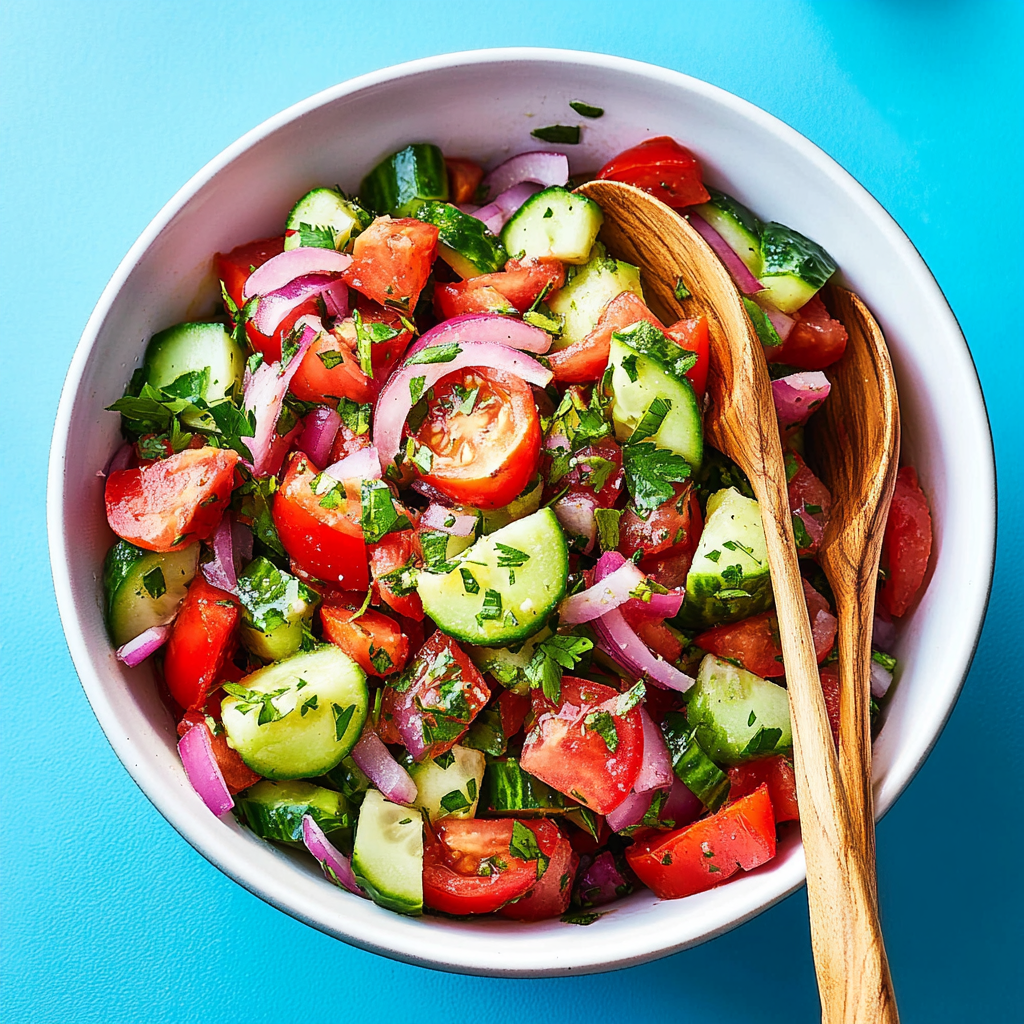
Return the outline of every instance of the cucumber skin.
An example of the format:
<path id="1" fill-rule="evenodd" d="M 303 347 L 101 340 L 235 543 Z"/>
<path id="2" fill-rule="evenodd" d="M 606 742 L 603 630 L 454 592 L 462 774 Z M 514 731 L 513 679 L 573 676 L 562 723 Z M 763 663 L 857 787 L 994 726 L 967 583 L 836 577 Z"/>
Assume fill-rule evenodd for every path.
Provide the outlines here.
<path id="1" fill-rule="evenodd" d="M 279 782 L 263 779 L 235 797 L 235 813 L 239 820 L 262 839 L 302 844 L 302 818 L 308 812 L 326 833 L 352 827 L 354 820 L 348 801 L 341 793 L 302 781 Z"/>
<path id="2" fill-rule="evenodd" d="M 509 254 L 515 255 L 522 251 L 528 257 L 551 257 L 572 264 L 586 264 L 603 221 L 603 214 L 598 204 L 585 196 L 569 192 L 560 186 L 551 186 L 530 197 L 508 221 L 502 231 L 501 240 Z M 554 212 L 557 206 L 564 207 L 561 220 Z M 553 203 L 551 217 L 544 217 L 549 203 Z M 551 227 L 559 228 L 558 238 L 550 231 Z M 566 224 L 571 216 L 573 223 Z"/>
<path id="3" fill-rule="evenodd" d="M 334 249 L 342 251 L 351 240 L 369 225 L 371 217 L 353 201 L 347 199 L 335 189 L 317 188 L 305 194 L 294 206 L 287 219 L 284 247 L 286 251 L 301 247 L 300 224 L 306 224 L 312 228 L 332 228 L 336 233 Z M 333 198 L 337 209 L 326 220 L 318 214 L 309 215 L 307 211 L 321 203 L 321 197 L 329 202 Z M 297 234 L 288 235 L 287 231 L 293 231 Z"/>
<path id="4" fill-rule="evenodd" d="M 386 157 L 364 178 L 360 187 L 360 197 L 369 209 L 378 215 L 411 216 L 418 203 L 423 200 L 448 201 L 448 185 L 447 170 L 441 150 L 431 143 L 414 143 Z"/>
<path id="5" fill-rule="evenodd" d="M 731 784 L 729 777 L 712 761 L 697 741 L 694 728 L 680 712 L 668 712 L 661 727 L 673 766 L 674 773 L 712 813 L 718 810 L 727 798 Z"/>
<path id="6" fill-rule="evenodd" d="M 766 290 L 760 294 L 784 313 L 791 313 L 803 306 L 828 280 L 837 268 L 835 261 L 820 245 L 796 231 L 776 222 L 764 224 L 761 237 L 761 269 L 759 277 Z"/>
<path id="7" fill-rule="evenodd" d="M 439 230 L 439 243 L 449 251 L 441 256 L 465 279 L 501 271 L 509 256 L 500 240 L 489 232 L 482 222 L 448 203 L 425 201 L 416 206 L 413 216 L 417 219 L 435 225 Z"/>
<path id="8" fill-rule="evenodd" d="M 510 757 L 504 760 L 493 761 L 488 765 L 484 776 L 481 799 L 486 814 L 508 817 L 527 818 L 555 816 L 579 805 L 520 768 L 518 759 Z"/>
<path id="9" fill-rule="evenodd" d="M 391 804 L 376 790 L 368 790 L 357 823 L 351 865 L 357 882 L 375 904 L 405 915 L 416 916 L 421 915 L 423 906 L 422 887 L 422 866 L 423 854 L 422 821 L 418 810 Z M 407 828 L 419 823 L 419 870 L 416 876 L 420 887 L 417 893 L 396 894 L 383 888 L 377 868 L 376 860 L 381 851 L 376 849 L 367 858 L 366 846 L 369 841 L 374 847 L 384 838 L 379 835 L 370 836 L 367 830 L 376 827 L 380 832 L 380 824 L 376 819 L 389 813 L 393 818 L 399 813 L 414 820 Z M 401 856 L 406 852 L 400 849 L 396 851 L 387 844 L 393 862 L 394 855 Z M 391 806 L 397 811 L 387 811 Z"/>
<path id="10" fill-rule="evenodd" d="M 756 278 L 761 270 L 761 232 L 763 225 L 759 218 L 745 206 L 726 194 L 709 188 L 710 202 L 695 207 L 695 212 L 720 234 Z"/>

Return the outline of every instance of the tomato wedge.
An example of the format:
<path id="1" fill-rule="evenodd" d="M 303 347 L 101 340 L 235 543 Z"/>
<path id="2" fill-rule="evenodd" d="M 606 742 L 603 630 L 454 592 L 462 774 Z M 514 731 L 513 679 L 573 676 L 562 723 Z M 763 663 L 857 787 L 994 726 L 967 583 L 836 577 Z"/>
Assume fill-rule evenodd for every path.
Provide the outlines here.
<path id="1" fill-rule="evenodd" d="M 174 622 L 165 650 L 164 677 L 173 698 L 182 708 L 193 709 L 202 705 L 211 689 L 221 681 L 221 673 L 236 648 L 240 606 L 238 600 L 231 594 L 209 584 L 201 574 L 197 574 L 190 585 L 185 599 Z"/>
<path id="2" fill-rule="evenodd" d="M 556 707 L 547 701 L 540 690 L 532 691 L 533 709 L 536 719 L 523 745 L 521 764 L 524 769 L 559 791 L 574 798 L 599 814 L 607 814 L 626 798 L 639 772 L 643 756 L 643 728 L 639 708 L 634 707 L 624 715 L 616 715 L 610 712 L 619 693 L 610 687 L 565 675 L 562 681 L 560 705 Z"/>
<path id="3" fill-rule="evenodd" d="M 907 466 L 899 469 L 884 535 L 882 551 L 882 565 L 886 575 L 878 594 L 879 603 L 894 616 L 901 616 L 907 611 L 921 587 L 927 570 L 932 544 L 932 524 L 927 500 L 920 487 L 915 469 Z"/>
<path id="4" fill-rule="evenodd" d="M 797 452 L 787 450 L 784 457 L 788 483 L 788 494 L 791 511 L 794 515 L 794 524 L 797 534 L 798 555 L 802 557 L 816 553 L 828 519 L 832 501 L 830 490 L 810 469 Z M 798 518 L 802 524 L 804 530 L 799 530 Z"/>
<path id="5" fill-rule="evenodd" d="M 702 170 L 697 157 L 688 149 L 667 136 L 660 136 L 643 142 L 619 154 L 600 169 L 596 178 L 619 181 L 639 187 L 675 209 L 707 202 L 710 197 L 702 182 Z"/>
<path id="6" fill-rule="evenodd" d="M 501 908 L 498 912 L 501 916 L 514 920 L 525 921 L 537 921 L 561 916 L 568 910 L 579 859 L 567 837 L 559 839 L 541 876 L 525 896 Z"/>
<path id="7" fill-rule="evenodd" d="M 409 640 L 395 620 L 384 614 L 368 608 L 357 617 L 353 617 L 363 602 L 362 594 L 327 597 L 319 612 L 325 637 L 355 660 L 368 675 L 383 677 L 404 669 L 409 653 Z"/>
<path id="8" fill-rule="evenodd" d="M 343 397 L 362 404 L 373 401 L 376 393 L 373 382 L 362 370 L 356 352 L 355 326 L 352 320 L 346 320 L 332 330 L 322 333 L 308 348 L 291 381 L 290 389 L 300 400 L 322 404 L 335 404 Z"/>
<path id="9" fill-rule="evenodd" d="M 643 519 L 629 509 L 625 510 L 620 520 L 620 540 L 618 550 L 628 559 L 639 551 L 647 557 L 678 548 L 687 548 L 691 556 L 696 549 L 703 526 L 699 503 L 696 493 L 688 482 L 674 485 L 674 496 Z"/>
<path id="10" fill-rule="evenodd" d="M 565 283 L 565 267 L 560 261 L 535 259 L 520 261 L 509 259 L 503 272 L 479 275 L 460 282 L 435 286 L 434 302 L 439 315 L 445 319 L 468 312 L 524 313 L 543 295 L 560 287 Z"/>
<path id="11" fill-rule="evenodd" d="M 195 541 L 209 538 L 220 521 L 231 495 L 238 454 L 232 450 L 208 447 L 187 449 L 169 457 L 137 468 L 114 471 L 106 479 L 105 500 L 108 523 L 115 534 L 139 547 L 160 552 L 176 551 Z"/>
<path id="12" fill-rule="evenodd" d="M 387 215 L 377 218 L 353 243 L 353 262 L 341 276 L 350 286 L 375 302 L 407 311 L 413 310 L 426 283 L 436 254 L 439 231 L 436 226 L 409 218 L 393 219 Z"/>
<path id="13" fill-rule="evenodd" d="M 454 204 L 467 204 L 472 202 L 484 175 L 483 168 L 474 161 L 466 158 L 445 157 L 448 178 L 450 202 Z"/>
<path id="14" fill-rule="evenodd" d="M 329 493 L 334 497 L 318 496 L 312 486 L 319 471 L 304 453 L 298 452 L 292 456 L 280 487 L 274 497 L 272 515 L 283 546 L 293 561 L 307 573 L 333 585 L 343 584 L 344 589 L 364 592 L 369 585 L 367 554 L 360 523 L 361 510 L 358 481 L 344 481 L 345 499 L 338 503 L 336 490 Z"/>
<path id="15" fill-rule="evenodd" d="M 379 596 L 392 610 L 401 615 L 419 621 L 425 617 L 420 596 L 408 580 L 404 580 L 395 574 L 421 561 L 421 550 L 415 530 L 402 530 L 388 534 L 378 542 L 368 546 L 371 573 Z M 396 509 L 401 510 L 396 503 Z"/>
<path id="16" fill-rule="evenodd" d="M 425 907 L 456 915 L 491 913 L 531 890 L 546 873 L 538 857 L 529 859 L 518 855 L 534 844 L 541 856 L 550 860 L 561 842 L 565 842 L 557 826 L 549 821 L 517 822 L 511 819 L 443 819 L 438 826 L 436 836 L 427 830 L 424 854 L 423 881 Z M 533 844 L 524 843 L 520 829 L 527 829 L 533 835 Z"/>
<path id="17" fill-rule="evenodd" d="M 767 785 L 763 784 L 752 793 L 728 805 L 717 813 L 678 830 L 656 833 L 638 841 L 626 850 L 627 861 L 640 880 L 662 898 L 680 898 L 713 888 L 741 869 L 751 870 L 773 858 L 776 852 L 775 819 Z"/>
<path id="18" fill-rule="evenodd" d="M 697 355 L 697 361 L 686 374 L 691 383 L 698 398 L 703 399 L 705 393 L 709 362 L 709 330 L 706 318 L 702 316 L 696 318 L 682 319 L 663 329 L 665 335 L 686 351 L 693 352 Z"/>
<path id="19" fill-rule="evenodd" d="M 456 502 L 489 509 L 502 507 L 521 494 L 536 471 L 540 456 L 541 430 L 536 404 L 530 387 L 515 375 L 495 369 L 475 368 L 458 371 L 443 378 L 434 388 L 435 397 L 429 404 L 427 414 L 413 437 L 430 452 L 430 469 L 422 478 Z"/>
<path id="20" fill-rule="evenodd" d="M 816 294 L 802 307 L 791 315 L 796 322 L 783 345 L 765 349 L 768 361 L 781 363 L 805 370 L 821 370 L 835 362 L 843 355 L 848 338 L 845 327 L 838 321 L 831 318 L 820 297 Z"/>
<path id="21" fill-rule="evenodd" d="M 728 769 L 730 781 L 729 800 L 733 802 L 754 792 L 763 784 L 767 785 L 776 823 L 799 819 L 795 775 L 793 763 L 783 755 L 772 755 Z"/>

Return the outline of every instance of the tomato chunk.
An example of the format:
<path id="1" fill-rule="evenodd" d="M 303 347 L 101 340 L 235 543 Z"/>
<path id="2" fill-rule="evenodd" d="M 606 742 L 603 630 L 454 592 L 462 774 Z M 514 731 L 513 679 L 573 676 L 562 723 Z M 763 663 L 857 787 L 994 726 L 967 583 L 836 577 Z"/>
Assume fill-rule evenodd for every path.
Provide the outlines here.
<path id="1" fill-rule="evenodd" d="M 666 833 L 656 833 L 638 841 L 626 850 L 627 861 L 640 880 L 662 898 L 680 898 L 713 888 L 741 869 L 751 870 L 773 858 L 776 852 L 775 819 L 767 785 L 763 784 L 752 793 L 728 805 L 717 813 L 683 828 Z"/>
<path id="2" fill-rule="evenodd" d="M 139 547 L 160 552 L 176 551 L 195 541 L 209 538 L 220 521 L 230 498 L 238 455 L 235 451 L 211 447 L 187 449 L 165 459 L 137 468 L 114 471 L 106 479 L 105 500 L 108 523 L 115 534 Z"/>
<path id="3" fill-rule="evenodd" d="M 703 526 L 699 503 L 696 494 L 689 483 L 673 485 L 674 496 L 643 519 L 630 509 L 625 510 L 620 520 L 620 538 L 618 550 L 628 559 L 639 551 L 647 557 L 678 548 L 688 550 L 691 558 L 696 549 Z"/>
<path id="4" fill-rule="evenodd" d="M 927 570 L 932 544 L 932 525 L 928 502 L 921 488 L 914 468 L 907 466 L 899 469 L 883 540 L 882 565 L 886 575 L 878 594 L 879 603 L 894 616 L 901 616 L 907 611 L 921 587 Z"/>
<path id="5" fill-rule="evenodd" d="M 210 730 L 206 714 L 200 710 L 188 710 L 177 726 L 177 733 L 180 738 L 191 728 L 198 727 L 206 729 L 210 734 L 213 753 L 230 793 L 234 795 L 259 781 L 261 777 L 245 765 L 237 751 L 228 745 L 225 733 L 215 734 Z"/>
<path id="6" fill-rule="evenodd" d="M 228 253 L 217 253 L 214 262 L 215 273 L 224 284 L 225 289 L 237 308 L 241 309 L 244 304 L 243 293 L 244 284 L 253 271 L 284 251 L 284 236 L 278 236 L 254 241 L 235 248 Z"/>
<path id="7" fill-rule="evenodd" d="M 237 642 L 237 628 L 240 616 L 240 604 L 233 595 L 209 584 L 199 573 L 189 586 L 188 592 L 175 620 L 165 649 L 164 676 L 172 697 L 184 709 L 193 709 L 203 705 L 211 689 L 218 685 L 226 663 L 233 655 Z"/>
<path id="8" fill-rule="evenodd" d="M 767 786 L 776 822 L 799 820 L 795 775 L 793 763 L 783 755 L 772 755 L 728 769 L 730 781 L 729 800 L 733 802 L 754 792 L 763 784 Z"/>
<path id="9" fill-rule="evenodd" d="M 483 168 L 475 161 L 465 158 L 445 157 L 448 178 L 450 202 L 457 205 L 471 203 L 484 176 Z"/>
<path id="10" fill-rule="evenodd" d="M 402 569 L 410 569 L 421 561 L 421 552 L 417 535 L 414 530 L 404 530 L 387 534 L 378 542 L 368 546 L 371 574 L 380 597 L 394 612 L 418 621 L 425 617 L 420 597 L 412 583 L 401 575 Z"/>
<path id="11" fill-rule="evenodd" d="M 280 487 L 274 497 L 272 515 L 283 546 L 295 564 L 308 574 L 335 585 L 342 584 L 345 589 L 365 591 L 369 584 L 367 553 L 360 523 L 361 510 L 358 481 L 344 481 L 345 498 L 338 501 L 337 491 L 331 491 L 332 499 L 314 493 L 313 484 L 320 470 L 300 451 L 292 456 Z"/>
<path id="12" fill-rule="evenodd" d="M 802 307 L 791 315 L 796 322 L 783 345 L 765 350 L 768 361 L 786 364 L 805 370 L 821 370 L 835 362 L 843 355 L 848 338 L 845 327 L 838 321 L 831 318 L 820 297 L 815 295 Z"/>
<path id="13" fill-rule="evenodd" d="M 697 360 L 686 374 L 691 383 L 698 398 L 703 399 L 705 393 L 709 362 L 709 332 L 706 317 L 700 317 L 680 320 L 664 329 L 666 336 L 684 349 L 697 355 Z"/>
<path id="14" fill-rule="evenodd" d="M 613 712 L 619 693 L 610 687 L 565 675 L 562 680 L 560 705 L 556 707 L 547 702 L 540 690 L 532 691 L 533 709 L 536 720 L 524 742 L 521 760 L 523 768 L 557 790 L 574 798 L 599 814 L 605 814 L 619 805 L 628 795 L 641 767 L 643 755 L 643 728 L 639 708 L 635 707 L 622 716 Z"/>
<path id="15" fill-rule="evenodd" d="M 697 157 L 688 149 L 666 135 L 645 141 L 619 154 L 603 166 L 597 174 L 597 178 L 620 181 L 642 189 L 675 209 L 707 202 L 710 197 L 702 182 L 702 170 Z"/>
<path id="16" fill-rule="evenodd" d="M 362 602 L 362 594 L 329 597 L 321 607 L 320 614 L 325 637 L 351 657 L 370 676 L 383 677 L 402 670 L 405 666 L 409 653 L 409 640 L 395 620 L 384 614 L 369 608 L 353 619 Z"/>
<path id="17" fill-rule="evenodd" d="M 409 218 L 392 219 L 388 216 L 377 217 L 353 242 L 353 262 L 342 276 L 350 286 L 375 302 L 407 311 L 413 310 L 426 283 L 436 254 L 439 231 L 436 226 Z"/>
<path id="18" fill-rule="evenodd" d="M 537 921 L 561 916 L 568 910 L 579 859 L 568 839 L 563 837 L 559 839 L 541 876 L 525 896 L 501 908 L 498 914 L 509 919 L 523 921 Z"/>
<path id="19" fill-rule="evenodd" d="M 362 404 L 373 401 L 376 393 L 372 379 L 363 372 L 356 354 L 355 326 L 353 320 L 347 320 L 320 335 L 306 351 L 291 381 L 290 389 L 300 400 L 322 404 L 336 404 L 338 399 L 345 398 Z"/>

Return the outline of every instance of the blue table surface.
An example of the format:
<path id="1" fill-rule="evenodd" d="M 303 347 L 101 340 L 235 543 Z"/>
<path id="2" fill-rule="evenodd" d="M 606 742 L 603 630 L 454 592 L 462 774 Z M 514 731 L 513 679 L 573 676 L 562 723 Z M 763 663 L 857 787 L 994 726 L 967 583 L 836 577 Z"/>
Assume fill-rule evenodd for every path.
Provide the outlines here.
<path id="1" fill-rule="evenodd" d="M 685 71 L 744 96 L 795 126 L 849 169 L 894 215 L 929 262 L 967 334 L 989 403 L 1000 477 L 999 557 L 989 618 L 963 696 L 928 762 L 877 832 L 881 903 L 896 988 L 904 1021 L 1020 1021 L 1024 901 L 1020 864 L 1024 718 L 1014 641 L 1020 638 L 1022 522 L 1020 268 L 1022 217 L 1024 4 L 991 0 L 866 0 L 855 4 L 786 0 L 553 4 L 526 0 L 495 10 L 468 4 L 376 4 L 45 2 L 8 1 L 0 11 L 0 182 L 4 407 L 0 730 L 2 734 L 2 987 L 0 1015 L 5 1021 L 289 1022 L 534 1020 L 811 1021 L 818 1012 L 803 891 L 727 936 L 673 957 L 616 974 L 540 981 L 469 979 L 402 965 L 345 946 L 268 907 L 222 875 L 173 832 L 124 772 L 94 720 L 65 648 L 52 592 L 44 527 L 45 464 L 60 387 L 78 337 L 105 283 L 134 239 L 180 185 L 226 145 L 271 114 L 336 82 L 388 64 L 452 50 L 504 45 L 552 45 L 617 53 Z"/>

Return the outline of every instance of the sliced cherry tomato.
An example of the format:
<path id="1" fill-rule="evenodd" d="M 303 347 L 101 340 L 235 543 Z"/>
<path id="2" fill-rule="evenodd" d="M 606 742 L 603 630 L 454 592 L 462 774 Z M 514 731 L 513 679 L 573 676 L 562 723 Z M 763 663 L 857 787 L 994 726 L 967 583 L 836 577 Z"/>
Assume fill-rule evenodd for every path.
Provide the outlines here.
<path id="1" fill-rule="evenodd" d="M 532 690 L 533 710 L 536 719 L 524 742 L 521 760 L 521 767 L 559 791 L 574 798 L 599 814 L 607 814 L 626 798 L 639 772 L 643 756 L 643 728 L 639 708 L 633 708 L 624 715 L 613 714 L 618 692 L 607 686 L 564 675 L 562 682 L 560 706 L 555 707 L 546 700 L 540 690 Z"/>
<path id="2" fill-rule="evenodd" d="M 727 770 L 730 780 L 729 800 L 733 802 L 754 792 L 763 784 L 767 786 L 776 823 L 799 819 L 794 766 L 784 755 L 774 755 L 745 763 Z"/>
<path id="3" fill-rule="evenodd" d="M 279 476 L 284 463 L 284 460 L 303 431 L 304 423 L 303 419 L 299 419 L 292 428 L 284 435 L 279 434 L 275 427 L 265 464 L 265 475 L 275 477 Z"/>
<path id="4" fill-rule="evenodd" d="M 353 243 L 353 262 L 342 276 L 350 286 L 375 302 L 406 311 L 413 310 L 426 283 L 436 254 L 439 229 L 435 226 L 412 218 L 378 217 Z"/>
<path id="5" fill-rule="evenodd" d="M 558 841 L 540 878 L 525 896 L 501 908 L 498 914 L 509 919 L 523 921 L 537 921 L 561 916 L 568 910 L 579 859 L 567 837 Z"/>
<path id="6" fill-rule="evenodd" d="M 371 573 L 380 597 L 389 607 L 399 614 L 418 621 L 423 619 L 424 613 L 421 600 L 414 587 L 393 575 L 404 568 L 409 568 L 421 562 L 422 555 L 416 530 L 403 530 L 387 534 L 378 542 L 368 546 Z M 396 502 L 396 508 L 401 514 L 402 510 Z"/>
<path id="7" fill-rule="evenodd" d="M 384 614 L 369 608 L 353 619 L 362 602 L 362 594 L 329 597 L 321 607 L 320 614 L 325 637 L 355 660 L 368 675 L 383 677 L 404 669 L 409 653 L 409 642 L 396 621 Z"/>
<path id="8" fill-rule="evenodd" d="M 647 140 L 619 154 L 601 168 L 597 175 L 599 179 L 617 180 L 640 188 L 674 208 L 680 208 L 707 202 L 711 198 L 702 182 L 702 170 L 697 157 L 688 149 L 666 135 Z"/>
<path id="9" fill-rule="evenodd" d="M 767 785 L 762 784 L 758 789 L 714 814 L 683 828 L 669 832 L 657 832 L 639 840 L 625 851 L 627 861 L 640 880 L 662 898 L 680 898 L 715 887 L 739 870 L 751 870 L 773 858 L 776 852 L 775 819 Z"/>
<path id="10" fill-rule="evenodd" d="M 105 500 L 108 523 L 115 534 L 139 547 L 160 552 L 176 551 L 197 540 L 208 539 L 221 519 L 231 495 L 238 453 L 227 449 L 204 447 L 197 449 L 187 449 L 169 457 L 139 468 L 114 471 L 106 479 Z"/>
<path id="11" fill-rule="evenodd" d="M 272 515 L 283 546 L 293 561 L 307 573 L 336 586 L 340 583 L 346 589 L 364 592 L 369 585 L 367 554 L 360 523 L 361 508 L 357 481 L 344 481 L 346 499 L 338 503 L 336 495 L 331 502 L 313 492 L 313 483 L 320 471 L 302 452 L 291 456 L 284 479 L 274 497 Z"/>
<path id="12" fill-rule="evenodd" d="M 488 703 L 490 692 L 478 670 L 453 640 L 438 629 L 426 642 L 413 661 L 403 683 L 407 687 L 401 692 L 391 686 L 385 686 L 380 719 L 391 723 L 400 736 L 413 735 L 416 741 L 411 745 L 406 739 L 406 745 L 418 761 L 438 756 L 448 750 L 460 739 L 481 709 Z"/>
<path id="13" fill-rule="evenodd" d="M 448 178 L 450 202 L 457 205 L 472 203 L 477 190 L 484 175 L 483 168 L 474 161 L 466 158 L 445 157 Z"/>
<path id="14" fill-rule="evenodd" d="M 677 549 L 674 553 L 678 554 L 683 550 L 689 551 L 691 559 L 699 540 L 703 525 L 699 504 L 695 493 L 689 483 L 673 485 L 674 496 L 643 519 L 629 509 L 624 511 L 619 524 L 619 551 L 628 559 L 639 551 L 646 557 Z"/>
<path id="15" fill-rule="evenodd" d="M 244 304 L 243 293 L 244 284 L 252 272 L 257 268 L 284 251 L 284 236 L 279 236 L 255 241 L 239 246 L 227 253 L 216 253 L 214 267 L 217 277 L 225 284 L 225 289 L 237 308 L 241 309 Z"/>
<path id="16" fill-rule="evenodd" d="M 190 728 L 197 727 L 206 729 L 210 735 L 213 753 L 229 791 L 233 795 L 238 793 L 259 781 L 261 777 L 245 765 L 237 751 L 228 745 L 226 735 L 222 732 L 216 735 L 210 730 L 206 714 L 201 710 L 188 710 L 177 726 L 178 737 L 182 737 Z"/>
<path id="17" fill-rule="evenodd" d="M 680 320 L 664 329 L 666 336 L 687 351 L 694 352 L 697 356 L 697 361 L 686 374 L 691 383 L 698 398 L 702 400 L 705 394 L 709 363 L 709 332 L 706 317 L 700 317 Z"/>
<path id="18" fill-rule="evenodd" d="M 530 891 L 545 873 L 538 858 L 528 859 L 517 855 L 526 851 L 513 819 L 443 819 L 438 826 L 436 836 L 427 829 L 423 873 L 424 905 L 435 910 L 457 915 L 491 913 Z M 557 826 L 548 820 L 518 823 L 532 832 L 539 855 L 551 859 L 564 840 Z"/>
<path id="19" fill-rule="evenodd" d="M 475 368 L 458 371 L 445 377 L 434 387 L 435 397 L 429 404 L 427 414 L 415 435 L 416 441 L 431 451 L 431 468 L 422 478 L 455 501 L 481 508 L 493 509 L 506 505 L 521 493 L 536 472 L 540 456 L 541 433 L 536 404 L 531 389 L 516 375 L 495 369 Z"/>
<path id="20" fill-rule="evenodd" d="M 797 540 L 798 554 L 803 557 L 816 553 L 828 521 L 832 500 L 830 490 L 810 469 L 798 453 L 788 449 L 784 454 L 788 485 L 788 494 Z M 796 522 L 798 517 L 803 526 L 802 532 Z"/>
<path id="21" fill-rule="evenodd" d="M 488 313 L 504 315 L 515 315 L 517 311 L 510 301 L 493 286 L 475 284 L 475 278 L 464 282 L 436 284 L 433 297 L 435 314 L 440 321 L 471 313 Z"/>
<path id="22" fill-rule="evenodd" d="M 515 693 L 509 690 L 502 690 L 499 696 L 498 701 L 503 734 L 507 738 L 514 736 L 521 730 L 531 707 L 531 702 L 528 696 Z"/>
<path id="23" fill-rule="evenodd" d="M 546 357 L 556 380 L 562 383 L 584 383 L 599 380 L 607 367 L 612 333 L 644 319 L 663 330 L 661 323 L 640 299 L 633 292 L 625 291 L 609 301 L 601 312 L 596 326 L 587 336 L 562 349 L 549 353 Z"/>
<path id="24" fill-rule="evenodd" d="M 204 703 L 210 690 L 219 684 L 225 664 L 233 655 L 237 641 L 237 628 L 240 616 L 240 604 L 233 595 L 210 585 L 201 574 L 197 574 L 190 585 L 185 599 L 174 622 L 165 650 L 164 677 L 173 698 L 182 708 L 192 709 Z"/>
<path id="25" fill-rule="evenodd" d="M 820 297 L 816 295 L 790 316 L 796 321 L 784 344 L 764 350 L 769 361 L 789 365 L 805 370 L 821 370 L 835 362 L 843 355 L 848 338 L 845 327 L 838 321 L 831 318 Z"/>
<path id="26" fill-rule="evenodd" d="M 882 566 L 886 574 L 878 594 L 879 603 L 894 616 L 901 616 L 907 611 L 920 589 L 927 571 L 932 544 L 932 525 L 928 502 L 920 487 L 915 469 L 906 465 L 899 469 L 884 535 L 882 551 Z"/>

